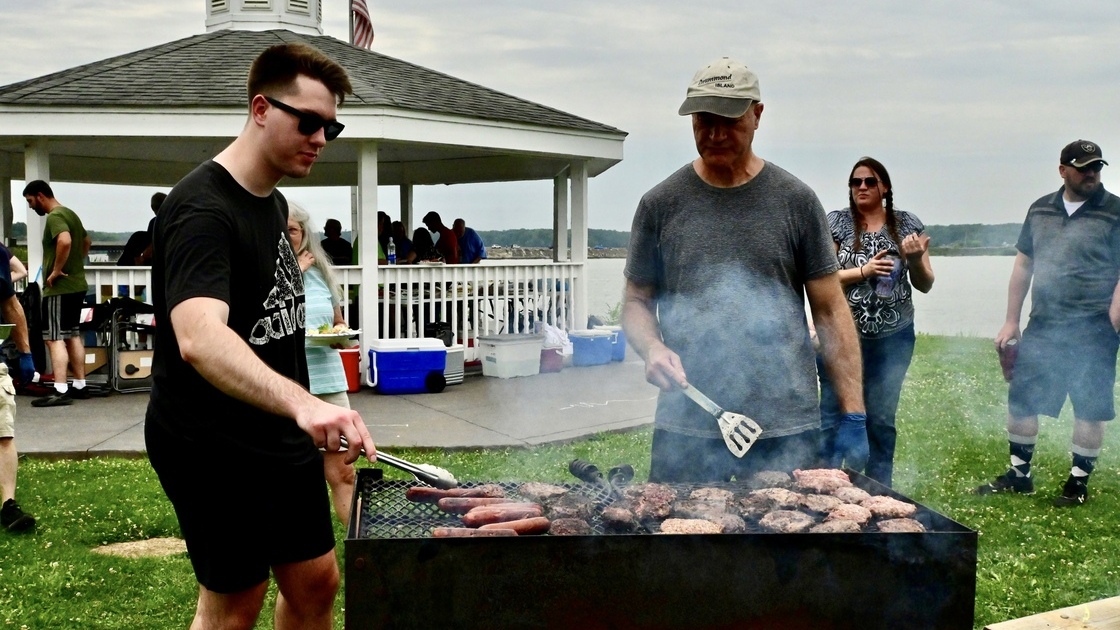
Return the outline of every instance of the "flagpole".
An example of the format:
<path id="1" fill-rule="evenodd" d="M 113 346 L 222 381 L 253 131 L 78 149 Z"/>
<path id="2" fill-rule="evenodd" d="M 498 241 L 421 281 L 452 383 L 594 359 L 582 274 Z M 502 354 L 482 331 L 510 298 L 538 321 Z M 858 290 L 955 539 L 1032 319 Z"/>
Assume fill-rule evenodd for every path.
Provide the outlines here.
<path id="1" fill-rule="evenodd" d="M 354 14 L 352 4 L 352 0 L 346 0 L 348 17 L 349 17 L 349 41 L 352 45 L 355 43 L 354 36 Z"/>

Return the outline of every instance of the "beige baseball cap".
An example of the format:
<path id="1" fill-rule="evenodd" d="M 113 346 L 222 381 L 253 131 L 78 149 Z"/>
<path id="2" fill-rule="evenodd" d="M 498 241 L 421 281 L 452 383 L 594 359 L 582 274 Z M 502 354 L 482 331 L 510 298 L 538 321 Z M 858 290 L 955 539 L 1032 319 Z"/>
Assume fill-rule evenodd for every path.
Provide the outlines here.
<path id="1" fill-rule="evenodd" d="M 760 89 L 757 75 L 744 64 L 727 57 L 722 57 L 699 70 L 694 76 L 687 90 L 685 99 L 677 112 L 682 116 L 703 112 L 711 113 L 728 118 L 738 118 L 744 115 L 752 104 L 760 100 Z"/>

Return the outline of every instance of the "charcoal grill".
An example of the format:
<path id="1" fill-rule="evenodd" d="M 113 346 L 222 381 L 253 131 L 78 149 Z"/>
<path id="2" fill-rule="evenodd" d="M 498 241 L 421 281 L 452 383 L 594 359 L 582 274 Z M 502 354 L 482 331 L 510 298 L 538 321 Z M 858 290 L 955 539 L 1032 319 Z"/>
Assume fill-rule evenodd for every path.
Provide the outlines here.
<path id="1" fill-rule="evenodd" d="M 457 517 L 440 512 L 435 505 L 409 502 L 403 493 L 416 482 L 383 480 L 378 469 L 360 469 L 350 527 L 345 545 L 346 628 L 510 628 L 648 629 L 835 628 L 973 628 L 977 533 L 921 505 L 915 518 L 927 528 L 926 533 L 780 534 L 752 531 L 741 534 L 672 535 L 610 534 L 596 517 L 591 520 L 593 535 L 431 539 L 433 527 L 461 525 Z M 613 499 L 601 485 L 560 484 L 605 506 Z M 855 485 L 869 492 L 909 500 L 858 473 L 849 473 Z M 496 482 L 512 497 L 521 483 Z M 737 490 L 744 488 L 733 484 L 703 484 Z M 701 485 L 673 485 L 684 493 Z"/>

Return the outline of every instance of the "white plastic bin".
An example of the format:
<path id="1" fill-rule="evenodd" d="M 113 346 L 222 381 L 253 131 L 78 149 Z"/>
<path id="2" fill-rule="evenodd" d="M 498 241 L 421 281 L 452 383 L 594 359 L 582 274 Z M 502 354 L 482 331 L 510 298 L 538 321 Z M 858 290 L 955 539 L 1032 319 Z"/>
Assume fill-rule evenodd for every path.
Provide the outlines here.
<path id="1" fill-rule="evenodd" d="M 447 348 L 447 355 L 445 372 L 446 384 L 449 385 L 462 384 L 464 377 L 464 346 L 461 344 L 455 344 Z"/>
<path id="2" fill-rule="evenodd" d="M 543 335 L 515 334 L 503 334 L 499 335 L 479 337 L 479 350 L 484 375 L 503 378 L 538 375 L 540 370 L 540 359 L 544 339 Z"/>

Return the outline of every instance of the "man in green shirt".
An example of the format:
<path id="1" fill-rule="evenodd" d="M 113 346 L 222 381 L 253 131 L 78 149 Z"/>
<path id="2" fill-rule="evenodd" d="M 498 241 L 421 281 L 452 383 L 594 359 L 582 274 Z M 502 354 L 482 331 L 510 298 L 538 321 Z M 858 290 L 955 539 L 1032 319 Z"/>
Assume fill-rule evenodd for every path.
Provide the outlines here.
<path id="1" fill-rule="evenodd" d="M 92 242 L 75 212 L 57 202 L 49 185 L 40 179 L 27 184 L 22 193 L 29 207 L 41 216 L 47 216 L 43 234 L 43 255 L 42 272 L 44 276 L 42 307 L 43 337 L 50 355 L 54 376 L 54 393 L 32 401 L 32 405 L 38 407 L 70 405 L 74 399 L 86 399 L 90 396 L 85 379 L 85 352 L 79 329 L 80 313 L 87 289 L 83 266 Z M 67 383 L 67 364 L 75 377 L 72 390 Z"/>

